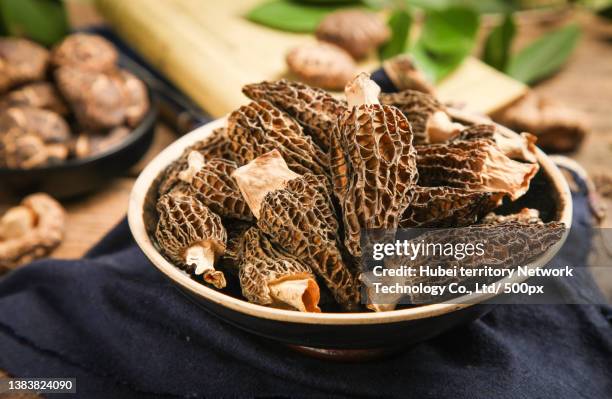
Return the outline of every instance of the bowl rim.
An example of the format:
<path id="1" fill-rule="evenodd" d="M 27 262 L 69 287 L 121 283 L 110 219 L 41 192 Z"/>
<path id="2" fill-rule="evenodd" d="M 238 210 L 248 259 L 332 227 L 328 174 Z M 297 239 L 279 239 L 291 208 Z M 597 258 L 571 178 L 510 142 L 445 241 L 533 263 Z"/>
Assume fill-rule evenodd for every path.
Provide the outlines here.
<path id="1" fill-rule="evenodd" d="M 446 302 L 382 312 L 334 313 L 307 313 L 290 310 L 279 309 L 251 303 L 225 294 L 194 280 L 185 272 L 166 260 L 156 248 L 146 231 L 144 219 L 144 211 L 145 199 L 151 185 L 162 170 L 181 155 L 185 148 L 211 134 L 214 129 L 224 126 L 227 117 L 222 117 L 198 128 L 175 141 L 158 154 L 141 172 L 132 189 L 129 201 L 128 214 L 128 223 L 136 242 L 146 256 L 157 269 L 176 284 L 189 293 L 240 313 L 255 317 L 284 322 L 308 324 L 347 325 L 382 324 L 433 317 L 456 311 L 482 302 L 496 295 L 487 293 L 477 293 L 454 299 L 452 303 Z M 555 164 L 538 148 L 535 153 L 541 168 L 545 170 L 559 194 L 560 209 L 558 211 L 558 221 L 563 222 L 567 227 L 561 240 L 527 267 L 538 268 L 550 261 L 564 243 L 571 225 L 572 213 L 572 199 L 567 182 Z M 494 123 L 484 117 L 471 115 L 459 110 L 448 110 L 453 118 L 474 124 L 483 123 Z M 499 282 L 520 282 L 526 279 L 515 274 L 512 278 L 507 277 Z M 516 135 L 516 133 L 496 123 L 499 128 Z"/>

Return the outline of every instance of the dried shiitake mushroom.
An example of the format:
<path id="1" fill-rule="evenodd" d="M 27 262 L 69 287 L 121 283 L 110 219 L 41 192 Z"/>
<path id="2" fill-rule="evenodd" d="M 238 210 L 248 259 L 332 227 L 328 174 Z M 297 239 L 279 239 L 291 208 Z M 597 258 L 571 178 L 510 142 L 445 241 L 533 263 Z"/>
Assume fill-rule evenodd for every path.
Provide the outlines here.
<path id="1" fill-rule="evenodd" d="M 349 311 L 358 309 L 360 296 L 359 285 L 353 273 L 343 262 L 337 240 L 339 228 L 323 177 L 309 174 L 292 178 L 294 173 L 285 166 L 281 172 L 282 163 L 279 152 L 272 152 L 239 169 L 233 174 L 253 213 L 258 219 L 257 226 L 283 253 L 294 258 L 311 268 L 324 282 L 329 287 L 337 302 Z M 277 171 L 270 176 L 266 175 L 272 171 Z"/>
<path id="2" fill-rule="evenodd" d="M 4 97 L 0 103 L 0 108 L 15 107 L 31 107 L 49 110 L 61 115 L 67 115 L 69 111 L 65 103 L 52 83 L 48 82 L 35 82 L 16 89 L 10 92 Z"/>
<path id="3" fill-rule="evenodd" d="M 119 57 L 118 53 L 114 46 L 109 41 L 98 35 L 82 33 L 76 33 L 68 36 L 59 44 L 53 50 L 51 56 L 51 62 L 55 67 L 68 66 L 75 67 L 96 72 L 101 72 L 110 71 L 114 69 Z"/>
<path id="4" fill-rule="evenodd" d="M 74 144 L 74 155 L 78 158 L 83 158 L 104 152 L 114 147 L 123 141 L 130 133 L 130 129 L 124 126 L 119 126 L 108 131 L 98 132 L 82 132 L 77 138 Z"/>
<path id="5" fill-rule="evenodd" d="M 375 13 L 354 9 L 336 11 L 329 14 L 322 20 L 316 30 L 316 37 L 320 40 L 334 44 L 342 48 L 352 55 L 356 59 L 363 58 L 390 38 L 391 34 L 390 30 L 387 26 Z"/>
<path id="6" fill-rule="evenodd" d="M 288 115 L 264 100 L 260 100 L 241 107 L 230 114 L 226 131 L 231 143 L 231 148 L 238 163 L 243 165 L 274 149 L 278 149 L 287 163 L 290 169 L 299 174 L 310 173 L 318 175 L 327 175 L 328 156 L 314 143 L 310 137 L 304 134 L 299 124 Z"/>
<path id="7" fill-rule="evenodd" d="M 365 74 L 361 74 L 348 84 L 345 90 L 349 108 L 343 115 L 339 121 L 332 145 L 330 164 L 334 186 L 334 191 L 340 202 L 344 219 L 345 238 L 344 242 L 350 254 L 358 258 L 361 254 L 360 237 L 362 229 L 395 229 L 398 225 L 402 212 L 410 202 L 417 177 L 415 150 L 412 144 L 412 132 L 408 119 L 395 107 L 378 103 L 379 87 Z"/>
<path id="8" fill-rule="evenodd" d="M 324 90 L 310 87 L 301 83 L 283 79 L 276 81 L 250 84 L 243 87 L 243 93 L 254 101 L 265 100 L 271 103 L 297 120 L 304 127 L 304 132 L 310 135 L 323 151 L 329 151 L 331 135 L 339 117 L 346 109 L 346 104 L 332 96 Z"/>
<path id="9" fill-rule="evenodd" d="M 245 234 L 243 240 L 239 276 L 240 283 L 244 297 L 251 302 L 258 304 L 284 308 L 288 307 L 304 312 L 320 312 L 318 305 L 320 297 L 320 290 L 311 269 L 294 258 L 284 255 L 273 247 L 269 240 L 256 228 L 250 228 Z"/>
<path id="10" fill-rule="evenodd" d="M 411 56 L 406 54 L 402 54 L 384 61 L 382 65 L 383 70 L 397 91 L 410 90 L 414 90 L 428 94 L 434 94 L 435 92 L 434 88 L 423 73 L 415 65 Z"/>
<path id="11" fill-rule="evenodd" d="M 150 107 L 148 93 L 145 85 L 142 81 L 132 74 L 124 70 L 120 70 L 120 74 L 123 80 L 123 87 L 125 98 L 125 116 L 127 125 L 135 128 L 142 119 Z"/>
<path id="12" fill-rule="evenodd" d="M 301 80 L 310 85 L 330 90 L 340 90 L 354 75 L 357 67 L 351 56 L 341 48 L 334 45 L 322 42 L 317 42 L 313 43 L 305 43 L 291 50 L 286 57 L 286 62 L 289 70 Z"/>
<path id="13" fill-rule="evenodd" d="M 35 43 L 25 39 L 17 38 L 0 38 L 0 92 L 3 92 L 12 87 L 25 83 L 44 79 L 49 59 L 49 53 L 45 48 Z"/>
<path id="14" fill-rule="evenodd" d="M 403 212 L 399 227 L 403 228 L 420 227 L 461 227 L 473 224 L 497 206 L 501 200 L 503 195 L 498 193 L 491 193 L 444 186 L 440 187 L 425 187 L 415 186 L 414 195 L 408 207 Z"/>
<path id="15" fill-rule="evenodd" d="M 419 175 L 419 186 L 448 186 L 480 191 L 506 194 L 514 201 L 528 191 L 531 179 L 535 176 L 539 168 L 538 163 L 524 163 L 512 160 L 502 153 L 494 141 L 486 139 L 464 141 L 454 141 L 447 144 L 417 145 L 417 163 Z"/>
<path id="16" fill-rule="evenodd" d="M 65 212 L 59 203 L 45 193 L 37 193 L 24 198 L 20 205 L 10 209 L 0 218 L 0 270 L 14 268 L 46 255 L 59 245 L 63 237 L 65 221 Z"/>
<path id="17" fill-rule="evenodd" d="M 208 136 L 203 140 L 197 142 L 186 148 L 178 159 L 169 165 L 161 175 L 161 181 L 158 190 L 160 196 L 171 191 L 181 181 L 177 175 L 188 166 L 188 160 L 189 154 L 193 151 L 197 151 L 202 154 L 205 160 L 209 160 L 215 158 L 234 160 L 233 154 L 231 150 L 231 143 L 225 133 L 225 128 L 217 128 Z"/>
<path id="18" fill-rule="evenodd" d="M 464 126 L 458 123 L 454 123 L 446 111 L 446 107 L 441 103 L 432 95 L 413 90 L 405 90 L 395 93 L 381 93 L 379 97 L 381 104 L 392 105 L 400 109 L 410 123 L 414 134 L 414 144 L 437 143 L 445 142 L 459 135 Z"/>
<path id="19" fill-rule="evenodd" d="M 493 213 L 489 213 L 482 219 L 481 224 L 487 224 L 494 225 L 506 223 L 511 222 L 517 222 L 526 224 L 530 224 L 534 223 L 539 224 L 543 224 L 543 222 L 540 218 L 540 214 L 538 210 L 529 208 L 523 208 L 518 212 L 513 214 L 505 215 L 501 215 Z"/>
<path id="20" fill-rule="evenodd" d="M 549 152 L 566 152 L 575 150 L 583 140 L 589 129 L 587 116 L 558 102 L 553 99 L 541 96 L 533 92 L 531 92 L 517 102 L 495 114 L 493 118 L 500 123 L 516 131 L 526 131 L 534 134 L 538 140 L 538 146 Z"/>
<path id="21" fill-rule="evenodd" d="M 225 218 L 233 218 L 248 221 L 253 220 L 253 216 L 238 187 L 235 181 L 231 176 L 233 172 L 237 169 L 236 163 L 232 161 L 216 158 L 206 161 L 203 155 L 197 151 L 193 151 L 189 154 L 187 167 L 179 173 L 179 179 L 188 184 L 190 194 L 194 195 L 198 200 L 210 208 L 212 211 Z"/>
<path id="22" fill-rule="evenodd" d="M 177 265 L 197 275 L 203 275 L 204 281 L 218 288 L 226 287 L 226 281 L 223 272 L 215 270 L 214 264 L 224 252 L 226 247 L 227 234 L 221 222 L 221 218 L 196 199 L 178 192 L 172 192 L 163 196 L 158 200 L 157 209 L 159 216 L 156 232 L 156 239 L 164 254 Z"/>

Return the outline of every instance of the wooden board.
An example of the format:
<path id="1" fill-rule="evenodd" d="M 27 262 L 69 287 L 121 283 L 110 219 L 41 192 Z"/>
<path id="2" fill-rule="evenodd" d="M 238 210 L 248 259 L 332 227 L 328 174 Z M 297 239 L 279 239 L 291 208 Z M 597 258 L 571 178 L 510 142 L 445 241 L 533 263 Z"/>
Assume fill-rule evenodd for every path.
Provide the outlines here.
<path id="1" fill-rule="evenodd" d="M 97 0 L 98 7 L 105 17 L 124 38 L 139 51 L 156 67 L 213 116 L 221 116 L 233 110 L 246 101 L 240 90 L 244 84 L 270 79 L 277 79 L 286 75 L 285 54 L 296 45 L 314 39 L 312 35 L 288 33 L 268 28 L 249 22 L 243 17 L 245 13 L 263 0 L 234 0 L 221 2 L 196 0 Z M 489 113 L 507 104 L 522 95 L 527 90 L 524 85 L 503 75 L 474 58 L 470 58 L 456 71 L 438 86 L 439 96 L 443 101 L 460 104 L 469 110 L 480 113 Z M 358 65 L 363 71 L 373 71 L 380 65 L 374 57 Z"/>

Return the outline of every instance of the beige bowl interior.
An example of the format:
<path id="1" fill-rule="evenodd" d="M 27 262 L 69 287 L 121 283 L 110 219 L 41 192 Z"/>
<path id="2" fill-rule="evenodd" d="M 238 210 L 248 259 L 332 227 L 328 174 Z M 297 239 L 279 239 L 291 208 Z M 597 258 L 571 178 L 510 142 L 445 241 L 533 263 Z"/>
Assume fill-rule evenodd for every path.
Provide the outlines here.
<path id="1" fill-rule="evenodd" d="M 154 232 L 155 217 L 155 203 L 159 175 L 165 168 L 182 154 L 185 148 L 207 137 L 215 129 L 225 125 L 226 118 L 220 118 L 185 135 L 170 145 L 149 163 L 139 176 L 132 190 L 129 203 L 128 216 L 129 226 L 138 245 L 155 267 L 175 283 L 192 294 L 222 305 L 235 311 L 262 318 L 299 323 L 326 324 L 373 324 L 386 323 L 431 317 L 455 311 L 489 299 L 493 294 L 473 294 L 453 300 L 453 303 L 443 303 L 377 313 L 368 312 L 352 313 L 304 313 L 296 311 L 277 309 L 254 304 L 225 294 L 208 287 L 192 279 L 188 274 L 172 264 L 161 255 L 148 232 Z M 557 210 L 555 220 L 562 222 L 568 227 L 562 240 L 552 247 L 530 266 L 537 267 L 544 265 L 556 254 L 565 241 L 572 217 L 572 198 L 566 181 L 556 165 L 538 148 L 536 156 L 541 167 L 552 186 Z M 450 112 L 456 120 L 469 124 L 491 123 L 488 119 L 474 116 L 454 110 Z M 526 278 L 516 276 L 512 278 L 505 278 L 499 282 L 520 282 Z M 500 126 L 504 131 L 516 134 L 505 128 Z"/>

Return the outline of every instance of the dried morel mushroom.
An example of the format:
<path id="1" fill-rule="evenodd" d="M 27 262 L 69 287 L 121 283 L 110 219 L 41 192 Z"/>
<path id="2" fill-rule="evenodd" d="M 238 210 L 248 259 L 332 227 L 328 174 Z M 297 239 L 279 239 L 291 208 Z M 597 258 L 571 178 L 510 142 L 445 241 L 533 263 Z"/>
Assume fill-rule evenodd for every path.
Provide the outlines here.
<path id="1" fill-rule="evenodd" d="M 411 56 L 406 54 L 402 54 L 384 61 L 382 67 L 385 73 L 398 91 L 409 90 L 414 90 L 433 95 L 435 91 L 434 88 L 423 73 L 416 67 Z"/>
<path id="2" fill-rule="evenodd" d="M 512 134 L 500 129 L 496 125 L 490 124 L 478 124 L 464 128 L 460 133 L 456 140 L 466 140 L 489 139 L 493 140 L 502 152 L 511 159 L 525 161 L 533 163 L 537 162 L 535 145 L 536 137 L 528 133 Z"/>
<path id="3" fill-rule="evenodd" d="M 587 116 L 552 99 L 541 96 L 531 91 L 522 99 L 493 116 L 496 121 L 516 131 L 525 131 L 535 134 L 538 140 L 538 146 L 549 152 L 566 152 L 575 150 L 583 140 L 589 129 Z"/>
<path id="4" fill-rule="evenodd" d="M 358 10 L 340 10 L 329 14 L 322 20 L 316 30 L 316 37 L 320 40 L 335 44 L 347 51 L 356 59 L 363 58 L 390 38 L 391 32 L 384 22 L 374 13 Z"/>
<path id="5" fill-rule="evenodd" d="M 63 66 L 54 71 L 59 90 L 70 104 L 80 125 L 89 129 L 102 129 L 111 128 L 123 124 L 126 118 L 126 96 L 123 79 L 119 73 L 103 73 L 81 69 L 71 66 Z"/>
<path id="6" fill-rule="evenodd" d="M 506 215 L 499 215 L 494 213 L 490 213 L 485 216 L 481 222 L 481 224 L 495 225 L 500 224 L 511 222 L 517 222 L 525 224 L 544 224 L 540 217 L 538 209 L 524 208 L 517 213 Z"/>
<path id="7" fill-rule="evenodd" d="M 203 140 L 197 142 L 185 149 L 180 157 L 174 162 L 170 164 L 162 174 L 158 192 L 160 196 L 171 191 L 181 181 L 177 175 L 188 166 L 188 156 L 192 151 L 196 151 L 203 155 L 205 160 L 216 158 L 235 160 L 231 150 L 231 143 L 227 137 L 224 128 L 217 128 L 208 136 Z"/>
<path id="8" fill-rule="evenodd" d="M 52 50 L 51 62 L 55 67 L 68 66 L 75 67 L 96 72 L 101 72 L 110 71 L 114 69 L 119 57 L 117 50 L 109 41 L 98 35 L 82 33 L 76 33 L 68 36 Z"/>
<path id="9" fill-rule="evenodd" d="M 78 158 L 83 158 L 104 152 L 114 147 L 123 141 L 130 133 L 130 129 L 124 126 L 119 126 L 108 131 L 98 132 L 82 132 L 77 138 L 74 144 L 74 155 Z"/>
<path id="10" fill-rule="evenodd" d="M 446 144 L 423 145 L 417 146 L 417 163 L 419 175 L 419 186 L 449 186 L 485 192 L 502 193 L 515 200 L 527 192 L 531 179 L 535 176 L 540 166 L 536 163 L 523 163 L 512 160 L 505 155 L 501 151 L 492 140 L 484 139 L 465 141 L 456 141 Z"/>
<path id="11" fill-rule="evenodd" d="M 446 107 L 431 95 L 413 90 L 406 90 L 396 93 L 381 93 L 379 97 L 381 103 L 399 108 L 409 121 L 414 135 L 414 144 L 437 143 L 445 142 L 458 136 L 463 128 L 463 125 L 453 122 L 446 112 Z"/>
<path id="12" fill-rule="evenodd" d="M 26 197 L 20 205 L 9 210 L 0 220 L 0 270 L 14 268 L 46 255 L 59 245 L 63 237 L 65 221 L 65 213 L 61 205 L 47 194 L 39 193 Z"/>
<path id="13" fill-rule="evenodd" d="M 356 64 L 349 54 L 341 48 L 334 45 L 322 42 L 308 43 L 300 45 L 289 52 L 286 57 L 286 62 L 289 70 L 301 80 L 310 85 L 330 90 L 339 90 L 354 76 L 356 69 Z"/>
<path id="14" fill-rule="evenodd" d="M 156 239 L 161 248 L 163 253 L 177 265 L 197 275 L 203 275 L 204 281 L 218 288 L 226 287 L 226 282 L 224 274 L 214 268 L 215 263 L 225 251 L 227 236 L 220 217 L 196 199 L 180 193 L 170 193 L 163 196 L 158 200 L 157 207 L 159 219 L 156 231 Z"/>
<path id="15" fill-rule="evenodd" d="M 35 43 L 25 39 L 15 38 L 0 38 L 0 92 L 3 92 L 12 87 L 25 83 L 44 79 L 49 59 L 49 53 L 45 48 Z"/>
<path id="16" fill-rule="evenodd" d="M 256 228 L 251 228 L 245 234 L 243 240 L 239 277 L 243 295 L 251 302 L 276 307 L 288 307 L 304 312 L 320 312 L 318 305 L 320 297 L 320 291 L 311 269 L 294 258 L 284 255 L 273 247 L 269 240 Z"/>
<path id="17" fill-rule="evenodd" d="M 468 242 L 472 243 L 483 242 L 485 256 L 468 256 L 461 260 L 441 254 L 419 257 L 409 265 L 419 271 L 421 267 L 436 265 L 450 269 L 456 267 L 477 269 L 484 266 L 500 269 L 514 268 L 532 262 L 561 240 L 565 230 L 564 223 L 552 222 L 544 224 L 535 224 L 512 222 L 507 222 L 494 225 L 476 225 L 459 229 L 453 228 L 431 231 L 417 237 L 418 241 L 449 244 Z M 401 293 L 378 294 L 373 283 L 382 283 L 386 285 L 398 284 L 404 286 L 423 284 L 436 285 L 465 282 L 465 278 L 455 277 L 430 277 L 425 275 L 377 278 L 370 273 L 363 273 L 362 278 L 368 297 L 368 308 L 378 311 L 393 310 L 397 304 L 405 295 Z M 444 299 L 426 294 L 412 293 L 406 297 L 406 303 L 418 304 L 436 302 Z M 406 265 L 406 257 L 389 257 L 385 262 L 385 268 L 394 269 Z M 492 282 L 495 278 L 484 278 L 485 282 Z"/>
<path id="18" fill-rule="evenodd" d="M 311 268 L 324 282 L 329 287 L 337 302 L 348 310 L 358 309 L 360 296 L 358 282 L 350 269 L 344 264 L 337 241 L 338 233 L 338 226 L 324 180 L 321 176 L 308 174 L 287 180 L 294 174 L 287 167 L 282 173 L 278 152 L 264 156 L 237 170 L 234 175 L 253 213 L 258 219 L 257 225 L 262 232 L 285 253 Z M 266 176 L 267 171 L 278 170 L 271 179 Z"/>
<path id="19" fill-rule="evenodd" d="M 145 85 L 142 81 L 132 74 L 124 70 L 120 70 L 120 74 L 123 80 L 123 86 L 125 98 L 125 117 L 127 125 L 131 127 L 137 126 L 144 116 L 150 107 L 148 93 Z"/>
<path id="20" fill-rule="evenodd" d="M 231 148 L 238 163 L 245 164 L 274 149 L 278 149 L 290 168 L 298 174 L 311 173 L 318 175 L 327 175 L 328 156 L 317 145 L 313 143 L 312 139 L 304 134 L 299 124 L 289 116 L 268 102 L 263 100 L 250 103 L 231 113 L 228 119 L 227 134 L 231 142 Z"/>
<path id="21" fill-rule="evenodd" d="M 332 144 L 330 164 L 334 185 L 334 191 L 339 200 L 343 211 L 345 235 L 345 244 L 350 254 L 358 258 L 361 254 L 360 235 L 362 229 L 393 229 L 397 227 L 403 210 L 410 203 L 413 188 L 416 184 L 417 174 L 415 151 L 412 142 L 412 132 L 408 120 L 395 106 L 381 105 L 378 101 L 379 87 L 365 74 L 359 74 L 345 89 L 349 107 L 339 121 L 338 128 L 334 133 L 337 145 Z"/>
<path id="22" fill-rule="evenodd" d="M 326 91 L 299 83 L 283 79 L 278 81 L 250 84 L 243 87 L 243 93 L 254 101 L 266 100 L 296 119 L 304 128 L 304 132 L 310 135 L 323 151 L 329 151 L 331 135 L 339 117 L 346 109 L 346 104 L 330 95 Z"/>
<path id="23" fill-rule="evenodd" d="M 194 195 L 198 200 L 207 206 L 214 212 L 223 217 L 232 218 L 248 221 L 253 220 L 253 216 L 247 204 L 243 198 L 237 184 L 231 176 L 233 172 L 237 169 L 236 163 L 232 161 L 216 158 L 206 161 L 201 153 L 193 150 L 188 157 L 188 167 L 179 173 L 179 178 L 189 185 L 189 193 Z"/>
<path id="24" fill-rule="evenodd" d="M 40 108 L 55 112 L 61 115 L 65 115 L 69 112 L 65 103 L 52 83 L 46 82 L 35 82 L 9 92 L 2 100 L 0 104 L 0 108 L 15 107 L 15 106 Z"/>
<path id="25" fill-rule="evenodd" d="M 502 198 L 503 194 L 476 191 L 449 187 L 425 187 L 415 186 L 413 199 L 402 215 L 399 227 L 403 228 L 420 227 L 461 227 L 473 224 L 497 206 Z"/>

